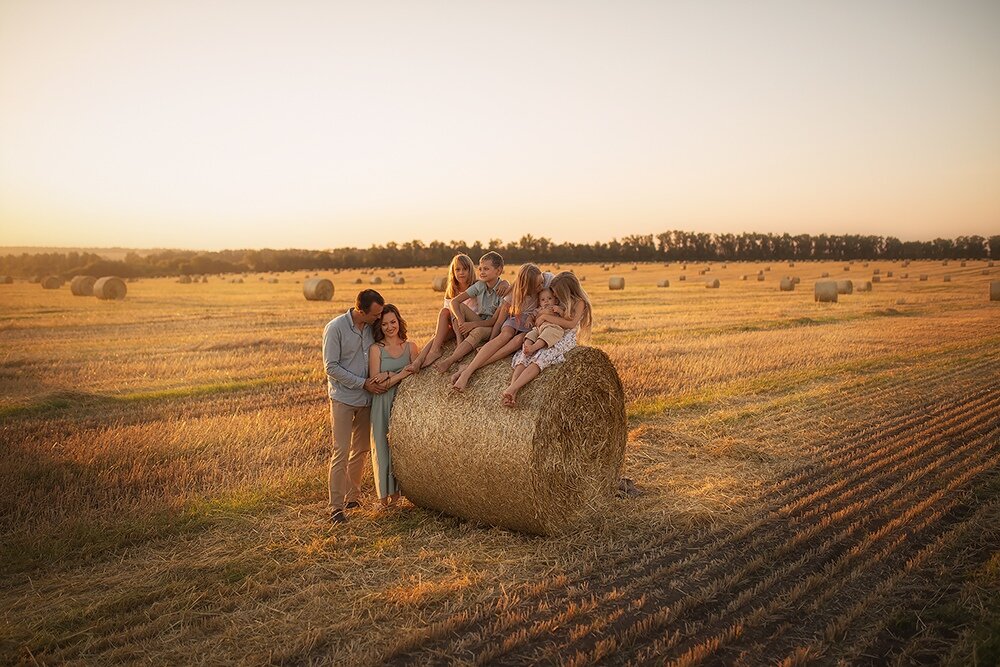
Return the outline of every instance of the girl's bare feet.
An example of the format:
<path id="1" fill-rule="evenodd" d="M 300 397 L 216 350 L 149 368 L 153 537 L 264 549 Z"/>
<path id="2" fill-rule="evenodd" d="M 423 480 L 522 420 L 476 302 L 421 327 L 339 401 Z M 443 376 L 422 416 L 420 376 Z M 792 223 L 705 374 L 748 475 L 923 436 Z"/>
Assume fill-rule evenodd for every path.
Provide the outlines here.
<path id="1" fill-rule="evenodd" d="M 421 365 L 421 369 L 431 365 L 438 360 L 441 356 L 441 351 L 433 348 L 428 351 L 427 356 Z"/>
<path id="2" fill-rule="evenodd" d="M 447 360 L 441 360 L 434 364 L 433 363 L 433 367 L 438 373 L 443 375 L 446 374 L 453 364 L 451 363 L 447 363 L 446 364 Z"/>
<path id="3" fill-rule="evenodd" d="M 466 371 L 462 371 L 457 379 L 453 383 L 452 389 L 457 392 L 463 392 L 465 389 L 469 380 L 469 378 L 465 372 Z"/>
<path id="4" fill-rule="evenodd" d="M 510 407 L 516 407 L 516 393 L 509 388 L 501 393 L 501 401 L 505 406 Z"/>

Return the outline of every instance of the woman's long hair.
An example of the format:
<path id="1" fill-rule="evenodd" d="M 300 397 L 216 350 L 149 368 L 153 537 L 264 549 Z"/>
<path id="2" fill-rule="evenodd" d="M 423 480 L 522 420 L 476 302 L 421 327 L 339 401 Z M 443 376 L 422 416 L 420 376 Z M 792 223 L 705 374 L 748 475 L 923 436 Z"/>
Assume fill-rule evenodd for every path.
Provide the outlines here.
<path id="1" fill-rule="evenodd" d="M 577 303 L 581 302 L 585 304 L 585 310 L 579 325 L 581 338 L 585 340 L 589 337 L 592 325 L 592 310 L 590 300 L 576 275 L 568 271 L 564 271 L 555 276 L 551 283 L 550 288 L 565 310 L 566 318 L 571 318 Z"/>
<path id="2" fill-rule="evenodd" d="M 468 255 L 460 253 L 454 256 L 449 266 L 447 284 L 445 295 L 446 298 L 451 299 L 460 294 L 463 290 L 458 283 L 455 273 L 456 266 L 460 264 L 466 268 L 468 281 L 470 286 L 476 281 L 475 267 L 472 259 Z"/>
<path id="3" fill-rule="evenodd" d="M 541 275 L 541 271 L 538 266 L 532 263 L 527 263 L 521 266 L 515 279 L 511 293 L 511 300 L 509 312 L 513 316 L 518 316 L 526 310 L 534 307 L 534 301 L 537 296 L 537 288 Z"/>
<path id="4" fill-rule="evenodd" d="M 406 341 L 407 337 L 407 328 L 406 323 L 400 313 L 399 309 L 393 304 L 388 303 L 383 306 L 382 314 L 373 330 L 373 338 L 376 343 L 380 343 L 384 340 L 385 336 L 381 326 L 383 317 L 390 312 L 395 314 L 399 325 L 398 330 L 398 336 L 402 341 Z"/>

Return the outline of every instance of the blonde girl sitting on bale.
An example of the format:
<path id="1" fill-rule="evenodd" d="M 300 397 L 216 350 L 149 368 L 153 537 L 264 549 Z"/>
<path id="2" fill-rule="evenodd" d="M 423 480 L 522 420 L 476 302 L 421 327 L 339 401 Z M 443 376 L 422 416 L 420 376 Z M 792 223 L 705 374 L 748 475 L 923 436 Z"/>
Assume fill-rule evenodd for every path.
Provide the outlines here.
<path id="1" fill-rule="evenodd" d="M 510 385 L 501 395 L 501 402 L 508 407 L 516 406 L 517 393 L 547 367 L 565 361 L 565 353 L 577 346 L 578 328 L 583 339 L 588 338 L 592 325 L 592 310 L 589 298 L 576 276 L 570 272 L 561 272 L 551 281 L 551 291 L 563 309 L 564 316 L 551 311 L 541 312 L 535 319 L 535 328 L 539 330 L 535 343 L 526 344 L 514 356 L 512 363 L 513 371 Z M 549 327 L 544 339 L 541 331 L 551 324 L 565 331 L 553 345 L 545 339 L 551 340 L 555 331 Z M 526 349 L 534 349 L 531 353 L 526 353 Z"/>

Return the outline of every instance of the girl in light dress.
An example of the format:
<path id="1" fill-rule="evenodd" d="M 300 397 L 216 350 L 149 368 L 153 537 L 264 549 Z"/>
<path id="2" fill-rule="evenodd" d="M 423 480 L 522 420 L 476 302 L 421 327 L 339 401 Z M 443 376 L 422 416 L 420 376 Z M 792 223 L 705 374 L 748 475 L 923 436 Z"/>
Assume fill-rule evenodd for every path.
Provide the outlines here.
<path id="1" fill-rule="evenodd" d="M 543 273 L 534 263 L 526 263 L 519 269 L 509 296 L 505 298 L 500 307 L 500 313 L 490 339 L 476 354 L 472 361 L 451 376 L 453 390 L 460 392 L 464 391 L 473 373 L 480 368 L 508 356 L 520 348 L 526 334 L 534 325 L 533 314 L 536 307 L 538 294 L 553 278 L 552 273 Z"/>
<path id="2" fill-rule="evenodd" d="M 552 280 L 550 288 L 565 314 L 559 315 L 552 311 L 542 312 L 535 318 L 535 326 L 539 328 L 548 323 L 562 327 L 566 332 L 555 344 L 550 346 L 540 337 L 535 344 L 525 343 L 512 360 L 513 373 L 510 384 L 501 395 L 501 402 L 508 407 L 515 407 L 518 392 L 546 368 L 565 361 L 565 353 L 577 346 L 578 328 L 581 337 L 585 339 L 589 336 L 592 324 L 592 310 L 590 300 L 576 276 L 570 272 L 562 272 Z"/>
<path id="3" fill-rule="evenodd" d="M 369 351 L 369 375 L 389 390 L 384 393 L 373 395 L 370 414 L 372 429 L 372 465 L 376 491 L 381 507 L 389 507 L 397 502 L 400 494 L 392 469 L 391 455 L 388 442 L 388 428 L 397 386 L 402 380 L 412 374 L 408 367 L 410 360 L 418 356 L 419 350 L 415 343 L 407 341 L 406 323 L 395 304 L 385 304 L 380 321 L 375 325 L 374 342 Z"/>
<path id="4" fill-rule="evenodd" d="M 449 301 L 457 295 L 465 291 L 476 279 L 475 267 L 472 259 L 468 255 L 460 253 L 455 255 L 451 261 L 449 266 L 443 307 L 439 312 L 435 333 L 431 341 L 424 348 L 418 357 L 411 361 L 407 368 L 411 373 L 415 373 L 433 363 L 441 356 L 443 344 L 449 339 L 454 337 L 460 342 L 462 334 L 456 334 L 452 326 L 452 314 L 449 308 Z M 473 297 L 463 302 L 475 311 L 478 306 L 477 300 Z"/>

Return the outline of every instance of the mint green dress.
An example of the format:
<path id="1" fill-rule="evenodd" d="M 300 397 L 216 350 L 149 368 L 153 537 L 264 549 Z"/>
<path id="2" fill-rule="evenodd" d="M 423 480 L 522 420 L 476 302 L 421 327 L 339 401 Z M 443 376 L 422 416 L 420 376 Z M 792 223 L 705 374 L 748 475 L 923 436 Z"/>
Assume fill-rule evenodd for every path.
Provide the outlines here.
<path id="1" fill-rule="evenodd" d="M 384 499 L 398 492 L 398 487 L 392 471 L 391 455 L 388 442 L 388 430 L 392 405 L 398 387 L 398 383 L 385 393 L 373 395 L 370 414 L 373 434 L 372 463 L 376 492 L 379 499 Z M 403 353 L 397 358 L 390 355 L 384 347 L 380 347 L 380 371 L 402 371 L 410 362 L 410 345 L 405 343 Z"/>

